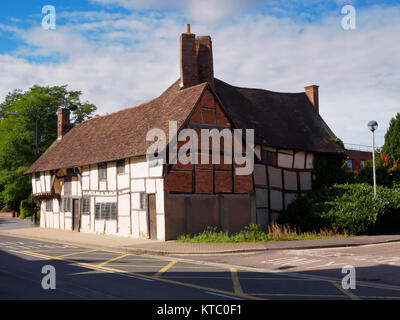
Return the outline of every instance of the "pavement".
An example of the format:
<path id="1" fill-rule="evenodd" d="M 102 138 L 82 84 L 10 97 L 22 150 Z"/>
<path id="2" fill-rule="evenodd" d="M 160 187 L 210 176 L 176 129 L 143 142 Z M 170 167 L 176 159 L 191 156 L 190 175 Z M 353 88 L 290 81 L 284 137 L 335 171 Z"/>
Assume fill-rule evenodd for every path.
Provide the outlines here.
<path id="1" fill-rule="evenodd" d="M 0 234 L 32 239 L 56 241 L 64 243 L 91 246 L 98 248 L 103 248 L 135 253 L 141 252 L 159 254 L 181 254 L 188 255 L 241 253 L 260 252 L 274 250 L 291 250 L 327 248 L 348 247 L 359 246 L 383 243 L 400 242 L 400 235 L 386 235 L 337 238 L 306 240 L 281 241 L 258 243 L 187 243 L 175 241 L 163 241 L 136 239 L 114 236 L 100 235 L 61 230 L 38 228 L 28 224 L 24 221 L 24 226 L 17 227 L 20 222 L 12 223 L 19 219 L 4 219 L 0 218 Z M 2 225 L 13 225 L 19 229 L 3 228 Z"/>

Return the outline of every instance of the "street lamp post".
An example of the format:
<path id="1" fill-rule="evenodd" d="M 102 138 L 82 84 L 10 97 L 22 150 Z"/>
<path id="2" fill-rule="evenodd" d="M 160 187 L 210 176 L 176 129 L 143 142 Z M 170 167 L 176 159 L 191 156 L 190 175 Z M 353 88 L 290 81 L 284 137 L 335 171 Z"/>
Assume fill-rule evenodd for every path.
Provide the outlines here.
<path id="1" fill-rule="evenodd" d="M 374 192 L 374 197 L 376 197 L 376 175 L 375 156 L 375 137 L 374 133 L 377 128 L 378 128 L 378 123 L 375 121 L 373 120 L 368 122 L 368 127 L 369 129 L 372 133 L 372 152 L 373 170 L 373 174 Z"/>

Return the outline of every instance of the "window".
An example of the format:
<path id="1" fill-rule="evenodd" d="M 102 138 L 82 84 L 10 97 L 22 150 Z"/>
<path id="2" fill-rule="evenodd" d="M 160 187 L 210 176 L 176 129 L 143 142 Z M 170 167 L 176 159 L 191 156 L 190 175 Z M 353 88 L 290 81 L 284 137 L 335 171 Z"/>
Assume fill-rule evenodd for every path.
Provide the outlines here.
<path id="1" fill-rule="evenodd" d="M 276 166 L 277 164 L 277 156 L 275 152 L 268 151 L 264 150 L 262 150 L 262 162 L 266 163 L 267 164 Z"/>
<path id="2" fill-rule="evenodd" d="M 36 182 L 40 181 L 40 172 L 36 172 L 35 175 L 35 180 Z"/>
<path id="3" fill-rule="evenodd" d="M 116 220 L 116 215 L 117 217 L 116 210 L 116 203 L 97 203 L 96 206 L 95 219 L 98 220 Z"/>
<path id="4" fill-rule="evenodd" d="M 71 206 L 72 200 L 68 198 L 65 198 L 60 200 L 60 211 L 67 212 L 71 212 Z"/>
<path id="5" fill-rule="evenodd" d="M 352 159 L 348 159 L 347 162 L 347 164 L 348 168 L 352 170 L 353 166 L 352 161 Z"/>
<path id="6" fill-rule="evenodd" d="M 65 176 L 64 181 L 64 194 L 67 195 L 71 195 L 72 191 L 72 177 L 70 176 Z"/>
<path id="7" fill-rule="evenodd" d="M 117 173 L 120 174 L 124 174 L 125 172 L 125 160 L 119 160 L 117 163 Z"/>
<path id="8" fill-rule="evenodd" d="M 47 201 L 46 199 L 46 210 L 47 212 L 52 211 L 53 211 L 53 201 L 52 199 L 48 199 Z"/>
<path id="9" fill-rule="evenodd" d="M 98 165 L 99 175 L 99 179 L 102 180 L 107 179 L 107 164 L 105 163 L 101 163 Z"/>
<path id="10" fill-rule="evenodd" d="M 146 209 L 146 194 L 144 193 L 140 193 L 140 209 Z"/>
<path id="11" fill-rule="evenodd" d="M 364 168 L 365 166 L 365 162 L 366 161 L 362 160 L 360 162 L 360 168 Z"/>
<path id="12" fill-rule="evenodd" d="M 82 213 L 85 214 L 89 214 L 90 212 L 90 198 L 83 198 L 82 205 Z"/>

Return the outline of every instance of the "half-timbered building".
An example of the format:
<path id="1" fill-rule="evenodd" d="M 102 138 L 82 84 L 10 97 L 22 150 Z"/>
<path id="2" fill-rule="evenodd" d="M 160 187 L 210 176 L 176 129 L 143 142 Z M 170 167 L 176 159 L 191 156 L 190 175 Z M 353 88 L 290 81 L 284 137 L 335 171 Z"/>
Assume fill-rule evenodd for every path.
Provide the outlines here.
<path id="1" fill-rule="evenodd" d="M 95 117 L 71 128 L 68 109 L 59 109 L 58 114 L 58 138 L 27 172 L 32 175 L 33 196 L 40 205 L 40 227 L 79 231 L 83 232 L 165 240 L 175 239 L 178 235 L 201 232 L 209 226 L 215 226 L 222 230 L 234 232 L 253 222 L 265 226 L 272 221 L 299 195 L 311 189 L 313 160 L 316 154 L 340 154 L 344 150 L 332 140 L 332 133 L 319 114 L 318 86 L 308 86 L 302 93 L 280 93 L 259 89 L 240 88 L 228 84 L 214 77 L 212 46 L 211 37 L 197 37 L 187 29 L 180 39 L 180 57 L 181 77 L 157 98 L 141 105 L 103 116 Z M 255 155 L 254 172 L 248 175 L 236 175 L 237 163 L 203 164 L 171 164 L 149 160 L 146 156 L 149 144 L 145 137 L 151 129 L 156 128 L 169 132 L 170 121 L 176 121 L 178 131 L 188 128 L 198 130 L 202 128 L 227 129 L 254 129 Z"/>

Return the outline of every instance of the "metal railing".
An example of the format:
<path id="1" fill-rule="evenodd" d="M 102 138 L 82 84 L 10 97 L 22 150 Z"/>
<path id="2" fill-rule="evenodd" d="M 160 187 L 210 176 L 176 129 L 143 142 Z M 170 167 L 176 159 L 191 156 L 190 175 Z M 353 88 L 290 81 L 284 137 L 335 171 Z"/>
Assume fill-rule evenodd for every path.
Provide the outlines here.
<path id="1" fill-rule="evenodd" d="M 348 143 L 344 143 L 345 149 L 350 150 L 361 151 L 368 152 L 372 152 L 372 147 L 367 145 L 354 144 Z"/>

